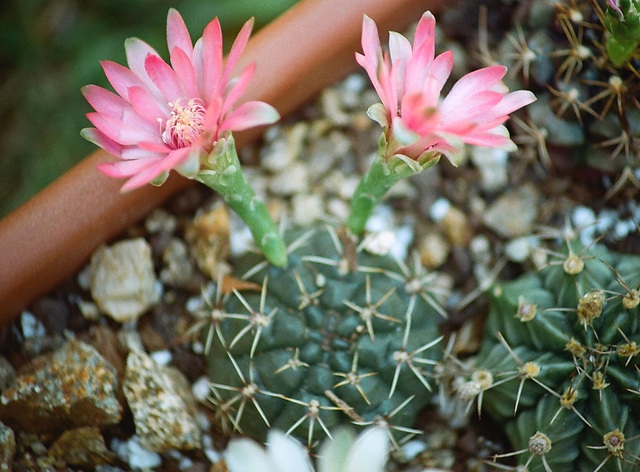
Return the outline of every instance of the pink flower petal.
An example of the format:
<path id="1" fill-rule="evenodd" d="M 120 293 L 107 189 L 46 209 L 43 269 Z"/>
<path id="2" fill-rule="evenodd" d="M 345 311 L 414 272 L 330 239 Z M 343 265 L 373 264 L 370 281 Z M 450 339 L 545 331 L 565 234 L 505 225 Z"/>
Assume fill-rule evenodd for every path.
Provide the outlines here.
<path id="1" fill-rule="evenodd" d="M 95 110 L 100 113 L 116 117 L 120 117 L 123 113 L 122 110 L 127 107 L 131 107 L 129 103 L 121 97 L 101 87 L 94 85 L 87 85 L 81 89 L 84 97 Z"/>
<path id="2" fill-rule="evenodd" d="M 225 84 L 229 81 L 232 72 L 249 39 L 254 23 L 254 19 L 250 18 L 243 26 L 236 37 L 228 54 L 221 80 L 221 84 Z"/>
<path id="3" fill-rule="evenodd" d="M 147 84 L 139 77 L 126 67 L 111 61 L 102 61 L 101 64 L 107 78 L 110 83 L 113 87 L 117 94 L 126 99 L 128 96 L 128 89 L 133 86 L 143 87 L 147 87 Z"/>
<path id="4" fill-rule="evenodd" d="M 181 89 L 178 82 L 176 74 L 170 66 L 159 57 L 150 54 L 146 57 L 145 64 L 145 69 L 149 77 L 168 102 L 174 101 L 181 97 Z"/>
<path id="5" fill-rule="evenodd" d="M 148 76 L 145 64 L 147 56 L 151 55 L 160 58 L 157 52 L 149 45 L 145 42 L 137 38 L 128 38 L 125 42 L 125 50 L 127 58 L 127 62 L 131 71 L 137 76 L 156 94 L 157 90 L 152 81 Z"/>
<path id="6" fill-rule="evenodd" d="M 219 22 L 217 17 L 206 26 L 203 33 L 202 42 L 202 58 L 204 94 L 205 101 L 211 101 L 215 94 L 219 93 L 221 88 L 220 83 L 222 71 L 223 55 L 222 50 L 222 34 Z"/>
<path id="7" fill-rule="evenodd" d="M 147 89 L 133 86 L 128 89 L 128 96 L 133 110 L 141 117 L 150 122 L 156 122 L 157 124 L 159 118 L 165 123 L 169 115 L 169 111 L 166 105 L 163 108 L 159 107 L 155 100 L 148 91 Z"/>
<path id="8" fill-rule="evenodd" d="M 116 142 L 123 145 L 134 145 L 141 141 L 153 141 L 159 139 L 155 133 L 150 133 L 136 126 L 129 121 L 125 121 L 112 117 L 98 113 L 88 113 L 87 117 L 95 127 L 99 130 L 106 136 Z"/>
<path id="9" fill-rule="evenodd" d="M 128 177 L 140 172 L 153 165 L 154 161 L 159 160 L 159 158 L 155 159 L 151 158 L 146 159 L 124 160 L 113 162 L 108 162 L 100 163 L 97 167 L 99 171 L 110 177 L 119 178 Z"/>
<path id="10" fill-rule="evenodd" d="M 192 61 L 182 49 L 175 47 L 171 53 L 171 64 L 175 72 L 182 89 L 183 96 L 188 97 L 201 97 L 196 74 Z"/>
<path id="11" fill-rule="evenodd" d="M 108 153 L 116 157 L 121 157 L 123 146 L 111 139 L 95 128 L 84 128 L 81 132 L 81 136 L 91 142 L 103 149 Z"/>
<path id="12" fill-rule="evenodd" d="M 279 118 L 279 114 L 275 108 L 263 102 L 255 101 L 250 101 L 242 104 L 227 116 L 227 117 L 221 124 L 220 129 L 220 133 L 227 131 L 238 131 L 253 127 L 271 124 L 276 122 Z"/>
<path id="13" fill-rule="evenodd" d="M 167 22 L 167 41 L 168 49 L 171 54 L 176 47 L 183 51 L 190 60 L 193 52 L 193 45 L 190 35 L 182 17 L 178 11 L 173 8 L 170 8 L 168 13 Z"/>
<path id="14" fill-rule="evenodd" d="M 181 163 L 180 162 L 188 157 L 189 153 L 189 148 L 182 148 L 176 150 L 160 159 L 150 159 L 147 166 L 143 168 L 133 175 L 123 186 L 121 190 L 126 191 L 133 190 L 149 183 L 160 176 L 164 173 L 169 171 Z"/>
<path id="15" fill-rule="evenodd" d="M 223 115 L 227 114 L 232 107 L 239 99 L 246 89 L 253 75 L 255 68 L 255 61 L 246 67 L 227 93 L 222 105 L 221 114 Z"/>

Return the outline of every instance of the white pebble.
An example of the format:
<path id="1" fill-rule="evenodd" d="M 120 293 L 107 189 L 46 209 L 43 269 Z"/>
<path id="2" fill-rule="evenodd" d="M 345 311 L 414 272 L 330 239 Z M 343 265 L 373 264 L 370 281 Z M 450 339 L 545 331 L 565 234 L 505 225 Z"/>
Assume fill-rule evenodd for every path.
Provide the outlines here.
<path id="1" fill-rule="evenodd" d="M 161 350 L 159 351 L 155 351 L 150 353 L 150 357 L 154 360 L 155 363 L 162 366 L 166 366 L 170 363 L 172 359 L 172 355 L 170 351 L 166 350 Z"/>
<path id="2" fill-rule="evenodd" d="M 390 251 L 391 254 L 398 259 L 405 260 L 407 256 L 408 250 L 413 240 L 414 234 L 413 229 L 413 225 L 404 225 L 395 229 L 395 243 L 392 247 Z"/>
<path id="3" fill-rule="evenodd" d="M 211 388 L 210 390 L 209 379 L 205 376 L 203 376 L 198 379 L 192 384 L 192 393 L 197 400 L 201 401 L 205 401 L 209 395 Z"/>
<path id="4" fill-rule="evenodd" d="M 46 330 L 43 324 L 30 312 L 26 310 L 22 312 L 20 322 L 23 336 L 27 339 L 42 337 L 46 335 Z"/>
<path id="5" fill-rule="evenodd" d="M 302 193 L 294 196 L 292 200 L 292 219 L 295 224 L 301 226 L 309 226 L 315 221 L 321 220 L 324 214 L 325 214 L 323 200 L 320 195 L 314 194 L 306 194 Z"/>
<path id="6" fill-rule="evenodd" d="M 361 247 L 368 252 L 375 255 L 387 255 L 395 243 L 396 239 L 395 235 L 393 231 L 386 230 L 367 234 L 361 244 Z"/>
<path id="7" fill-rule="evenodd" d="M 593 242 L 595 234 L 597 220 L 595 212 L 591 208 L 584 206 L 577 206 L 574 210 L 571 216 L 572 222 L 579 232 L 579 237 L 582 244 L 587 245 L 591 244 Z"/>
<path id="8" fill-rule="evenodd" d="M 160 466 L 163 463 L 160 454 L 145 449 L 140 445 L 138 436 L 133 436 L 124 442 L 116 438 L 115 437 L 111 443 L 111 449 L 117 454 L 119 458 L 125 462 L 127 462 L 132 469 L 149 469 Z"/>
<path id="9" fill-rule="evenodd" d="M 447 213 L 451 207 L 451 203 L 447 199 L 443 198 L 438 198 L 432 205 L 430 210 L 429 215 L 434 222 L 438 223 L 442 221 Z"/>
<path id="10" fill-rule="evenodd" d="M 107 314 L 115 320 L 121 323 L 135 320 L 160 300 L 162 287 L 155 275 L 151 247 L 142 237 L 121 241 L 110 246 L 103 246 L 96 250 L 91 257 L 90 267 L 91 295 L 101 311 Z"/>
<path id="11" fill-rule="evenodd" d="M 425 442 L 418 440 L 411 440 L 401 446 L 401 452 L 403 456 L 403 460 L 407 462 L 411 461 L 421 453 L 426 450 L 426 446 Z"/>
<path id="12" fill-rule="evenodd" d="M 488 192 L 495 192 L 505 187 L 508 182 L 507 164 L 508 154 L 505 150 L 487 148 L 474 146 L 471 153 L 471 158 L 473 163 L 480 173 L 480 182 L 483 189 Z"/>
<path id="13" fill-rule="evenodd" d="M 531 254 L 532 249 L 538 246 L 536 238 L 530 237 L 518 237 L 508 242 L 505 246 L 505 254 L 511 261 L 521 263 L 525 261 Z"/>

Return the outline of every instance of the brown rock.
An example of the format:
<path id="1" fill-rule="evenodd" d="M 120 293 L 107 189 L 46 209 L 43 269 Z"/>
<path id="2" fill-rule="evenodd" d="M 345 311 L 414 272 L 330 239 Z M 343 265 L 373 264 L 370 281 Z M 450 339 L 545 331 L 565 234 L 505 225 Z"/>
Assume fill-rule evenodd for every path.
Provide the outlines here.
<path id="1" fill-rule="evenodd" d="M 116 398 L 117 379 L 115 370 L 92 346 L 73 340 L 52 354 L 35 359 L 28 367 L 27 371 L 18 376 L 14 384 L 0 395 L 0 420 L 15 429 L 33 433 L 52 432 L 82 426 L 99 426 L 118 423 L 122 409 Z"/>
<path id="2" fill-rule="evenodd" d="M 197 408 L 186 379 L 176 368 L 158 366 L 148 355 L 141 351 L 133 351 L 128 355 L 126 372 L 123 382 L 123 389 L 134 419 L 137 434 L 143 447 L 156 452 L 162 452 L 172 449 L 193 449 L 199 447 L 201 442 L 201 433 L 196 420 Z"/>
<path id="3" fill-rule="evenodd" d="M 79 466 L 88 468 L 103 464 L 111 464 L 115 458 L 114 454 L 108 450 L 99 429 L 95 427 L 82 427 L 66 431 L 55 441 L 49 449 L 49 456 L 59 464 Z"/>
<path id="4" fill-rule="evenodd" d="M 10 472 L 12 469 L 12 464 L 15 453 L 16 447 L 15 435 L 12 429 L 0 422 L 0 472 Z"/>

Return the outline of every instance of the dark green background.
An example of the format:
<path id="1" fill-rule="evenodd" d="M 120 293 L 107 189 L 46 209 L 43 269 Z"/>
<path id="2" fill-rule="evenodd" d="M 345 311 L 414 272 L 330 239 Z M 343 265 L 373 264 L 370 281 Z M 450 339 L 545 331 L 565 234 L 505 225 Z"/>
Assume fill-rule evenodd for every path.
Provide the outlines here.
<path id="1" fill-rule="evenodd" d="M 79 91 L 82 86 L 91 83 L 109 87 L 99 63 L 103 58 L 125 63 L 124 42 L 127 37 L 136 36 L 151 44 L 164 58 L 168 57 L 165 34 L 167 10 L 172 6 L 181 12 L 194 40 L 200 36 L 205 25 L 215 16 L 219 17 L 226 37 L 225 46 L 229 48 L 236 32 L 249 17 L 256 17 L 256 30 L 294 4 L 296 0 L 5 0 L 0 8 L 0 157 L 0 218 L 11 211 L 96 148 L 79 136 L 80 129 L 91 125 L 84 115 L 91 110 Z"/>

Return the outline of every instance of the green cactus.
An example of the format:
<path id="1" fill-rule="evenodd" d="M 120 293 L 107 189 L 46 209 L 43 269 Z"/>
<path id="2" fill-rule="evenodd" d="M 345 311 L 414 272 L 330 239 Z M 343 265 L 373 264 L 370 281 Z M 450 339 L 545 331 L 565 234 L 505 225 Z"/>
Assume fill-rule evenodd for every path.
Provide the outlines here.
<path id="1" fill-rule="evenodd" d="M 615 253 L 599 245 L 584 247 L 571 240 L 565 252 L 538 273 L 527 273 L 516 280 L 495 285 L 490 294 L 490 311 L 484 340 L 476 365 L 492 379 L 483 389 L 482 407 L 497 421 L 506 425 L 506 432 L 518 456 L 518 464 L 527 466 L 529 471 L 631 471 L 640 467 L 640 379 L 639 365 L 640 321 L 638 310 L 640 302 L 640 256 Z"/>
<path id="2" fill-rule="evenodd" d="M 539 171 L 561 170 L 566 173 L 576 172 L 583 176 L 585 167 L 590 168 L 589 174 L 594 180 L 611 181 L 606 195 L 607 199 L 633 186 L 640 188 L 636 171 L 640 166 L 640 114 L 638 60 L 640 49 L 637 44 L 640 37 L 639 16 L 636 11 L 637 1 L 620 0 L 625 14 L 622 18 L 601 0 L 559 0 L 551 2 L 525 2 L 517 10 L 500 8 L 498 2 L 484 0 L 489 3 L 487 14 L 491 29 L 485 23 L 479 42 L 483 65 L 499 63 L 510 68 L 506 80 L 510 88 L 529 88 L 539 99 L 527 108 L 526 118 L 514 118 L 514 141 L 520 145 L 519 154 Z M 475 43 L 469 43 L 469 48 L 477 47 Z M 509 25 L 501 30 L 498 25 Z"/>
<path id="3" fill-rule="evenodd" d="M 411 267 L 391 257 L 373 255 L 358 250 L 352 242 L 342 244 L 334 229 L 329 227 L 304 233 L 289 232 L 289 264 L 284 270 L 271 266 L 252 254 L 235 261 L 234 266 L 245 281 L 254 283 L 259 290 L 234 291 L 233 295 L 209 304 L 208 315 L 213 321 L 205 332 L 208 348 L 208 369 L 216 412 L 222 426 L 263 440 L 268 427 L 281 429 L 304 439 L 311 446 L 341 423 L 350 422 L 360 426 L 384 421 L 395 433 L 395 439 L 415 433 L 411 428 L 417 414 L 431 399 L 431 368 L 441 356 L 439 326 L 444 314 L 436 299 L 433 276 L 426 274 L 419 263 Z"/>

